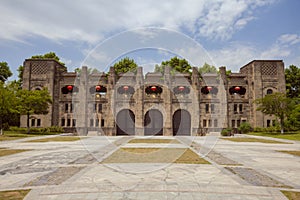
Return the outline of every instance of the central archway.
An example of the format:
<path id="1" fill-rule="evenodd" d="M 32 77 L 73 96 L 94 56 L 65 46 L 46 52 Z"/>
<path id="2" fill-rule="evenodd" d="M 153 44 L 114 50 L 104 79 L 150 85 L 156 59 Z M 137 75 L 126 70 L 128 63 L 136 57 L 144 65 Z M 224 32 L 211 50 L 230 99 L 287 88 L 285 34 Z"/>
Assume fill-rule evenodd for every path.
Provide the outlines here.
<path id="1" fill-rule="evenodd" d="M 117 115 L 117 121 L 116 119 L 117 127 L 117 131 L 116 135 L 135 135 L 135 116 L 133 112 L 131 110 L 127 109 L 122 109 Z"/>
<path id="2" fill-rule="evenodd" d="M 173 129 L 173 136 L 179 135 L 183 135 L 190 136 L 191 134 L 191 117 L 189 112 L 185 110 L 181 109 L 178 109 L 173 115 L 172 125 Z"/>
<path id="3" fill-rule="evenodd" d="M 147 111 L 145 115 L 144 122 L 144 135 L 163 135 L 163 116 L 161 112 L 159 110 L 155 109 L 150 109 L 152 110 Z"/>

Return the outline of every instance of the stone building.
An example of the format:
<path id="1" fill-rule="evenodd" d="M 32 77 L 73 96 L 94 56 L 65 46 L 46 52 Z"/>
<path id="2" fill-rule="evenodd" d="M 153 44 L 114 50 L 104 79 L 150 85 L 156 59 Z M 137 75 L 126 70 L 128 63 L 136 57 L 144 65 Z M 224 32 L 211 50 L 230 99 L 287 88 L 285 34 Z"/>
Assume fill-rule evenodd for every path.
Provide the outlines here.
<path id="1" fill-rule="evenodd" d="M 116 75 L 112 66 L 109 73 L 88 73 L 87 67 L 82 67 L 80 74 L 73 72 L 68 72 L 66 67 L 52 59 L 26 59 L 24 62 L 23 89 L 35 90 L 47 87 L 53 100 L 47 115 L 33 115 L 30 120 L 30 126 L 37 127 L 62 126 L 66 132 L 76 132 L 83 135 L 94 133 L 106 135 L 199 135 L 220 130 L 227 127 L 238 128 L 242 122 L 248 122 L 254 127 L 269 127 L 274 123 L 274 117 L 256 111 L 255 99 L 263 97 L 274 92 L 285 92 L 284 64 L 282 60 L 254 60 L 240 68 L 239 73 L 226 74 L 226 67 L 220 67 L 218 74 L 199 74 L 197 68 L 193 68 L 191 73 L 183 74 L 172 72 L 166 67 L 164 73 L 151 73 L 143 74 L 143 70 L 140 66 L 135 73 Z M 26 117 L 21 115 L 21 126 L 26 127 Z"/>

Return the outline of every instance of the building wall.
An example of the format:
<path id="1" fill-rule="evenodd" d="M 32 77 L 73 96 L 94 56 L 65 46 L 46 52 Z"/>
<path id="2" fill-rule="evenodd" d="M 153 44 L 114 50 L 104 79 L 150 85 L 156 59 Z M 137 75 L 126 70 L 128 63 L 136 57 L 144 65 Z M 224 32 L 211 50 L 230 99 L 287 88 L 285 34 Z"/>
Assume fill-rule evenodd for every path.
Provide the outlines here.
<path id="1" fill-rule="evenodd" d="M 144 75 L 140 66 L 136 74 L 128 73 L 117 77 L 112 67 L 108 76 L 104 73 L 88 74 L 87 67 L 83 67 L 80 73 L 68 72 L 64 66 L 52 59 L 27 59 L 24 63 L 23 88 L 32 90 L 47 87 L 52 97 L 53 102 L 47 115 L 33 115 L 30 125 L 43 127 L 54 126 L 62 126 L 67 131 L 77 132 L 84 135 L 89 131 L 96 131 L 100 134 L 117 135 L 117 116 L 122 110 L 127 109 L 134 114 L 135 134 L 144 136 L 145 114 L 152 109 L 160 110 L 163 117 L 163 135 L 173 135 L 174 116 L 175 112 L 181 109 L 181 113 L 189 113 L 191 124 L 189 135 L 198 135 L 213 131 L 218 131 L 226 127 L 236 128 L 244 121 L 250 122 L 253 127 L 268 127 L 274 118 L 263 114 L 256 110 L 255 99 L 264 97 L 269 92 L 285 92 L 284 63 L 280 60 L 255 60 L 242 67 L 239 73 L 233 73 L 226 75 L 226 67 L 220 67 L 220 76 L 216 74 L 199 74 L 195 67 L 190 74 L 172 74 L 169 68 L 165 69 L 164 75 L 157 73 L 148 73 Z M 149 86 L 156 86 L 161 87 L 163 93 L 155 95 L 149 95 L 144 90 Z M 120 93 L 118 89 L 128 85 L 134 89 L 134 94 Z M 181 86 L 187 87 L 191 91 L 187 94 L 174 92 L 174 88 Z M 70 85 L 78 90 L 64 94 L 61 89 Z M 97 85 L 106 88 L 106 93 L 92 92 Z M 26 117 L 21 115 L 21 126 L 26 127 Z M 213 90 L 206 94 L 203 90 L 206 86 Z M 246 92 L 240 94 L 242 90 Z"/>

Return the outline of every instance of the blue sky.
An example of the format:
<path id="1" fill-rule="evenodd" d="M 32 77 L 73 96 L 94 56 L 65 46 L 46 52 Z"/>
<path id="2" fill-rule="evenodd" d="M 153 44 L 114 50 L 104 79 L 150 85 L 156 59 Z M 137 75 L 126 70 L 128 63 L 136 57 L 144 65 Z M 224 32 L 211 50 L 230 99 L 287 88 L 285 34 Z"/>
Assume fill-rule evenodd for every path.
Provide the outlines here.
<path id="1" fill-rule="evenodd" d="M 17 77 L 17 69 L 25 59 L 38 54 L 42 54 L 52 51 L 57 54 L 71 71 L 78 67 L 85 65 L 103 70 L 120 58 L 126 56 L 134 58 L 138 64 L 144 67 L 144 71 L 153 69 L 154 65 L 175 55 L 186 57 L 194 65 L 200 65 L 205 61 L 218 67 L 225 66 L 233 71 L 237 71 L 242 66 L 254 59 L 279 59 L 284 61 L 286 67 L 292 64 L 300 66 L 300 11 L 300 1 L 296 0 L 189 0 L 182 1 L 130 0 L 107 1 L 91 0 L 76 0 L 72 1 L 60 0 L 45 1 L 31 0 L 0 0 L 0 22 L 1 26 L 0 37 L 0 61 L 7 61 L 14 74 L 13 79 Z"/>

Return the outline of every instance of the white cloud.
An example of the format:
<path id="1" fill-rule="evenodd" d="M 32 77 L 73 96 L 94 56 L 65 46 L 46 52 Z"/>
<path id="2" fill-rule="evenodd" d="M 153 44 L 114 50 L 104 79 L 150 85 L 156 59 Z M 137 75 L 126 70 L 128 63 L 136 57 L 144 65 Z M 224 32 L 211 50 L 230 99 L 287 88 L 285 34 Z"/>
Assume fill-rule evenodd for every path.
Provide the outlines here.
<path id="1" fill-rule="evenodd" d="M 238 69 L 243 66 L 249 62 L 250 61 L 258 58 L 258 52 L 259 50 L 254 48 L 252 45 L 248 44 L 243 44 L 235 42 L 221 49 L 209 51 L 209 53 L 213 60 L 216 64 L 216 67 L 225 66 L 229 69 L 235 72 L 240 70 Z"/>
<path id="2" fill-rule="evenodd" d="M 264 58 L 270 59 L 279 58 L 286 58 L 292 54 L 293 46 L 300 42 L 300 36 L 296 34 L 284 34 L 280 36 L 279 36 L 274 44 L 268 49 L 261 53 L 261 57 Z"/>
<path id="3" fill-rule="evenodd" d="M 187 28 L 195 34 L 199 33 L 202 36 L 211 38 L 228 39 L 237 30 L 245 26 L 248 22 L 252 20 L 251 11 L 258 6 L 263 6 L 271 2 L 264 0 L 247 1 L 249 0 L 223 0 L 207 1 L 203 0 L 169 1 L 162 1 L 158 2 L 153 0 L 136 1 L 132 0 L 108 1 L 98 1 L 94 0 L 86 1 L 80 0 L 74 1 L 51 0 L 53 1 L 16 0 L 14 1 L 5 1 L 1 2 L 0 24 L 3 31 L 0 32 L 0 39 L 20 41 L 32 36 L 40 36 L 57 41 L 63 40 L 82 41 L 90 43 L 94 43 L 99 41 L 108 34 L 132 28 L 149 26 L 164 27 L 180 30 L 182 28 Z"/>
<path id="4" fill-rule="evenodd" d="M 294 45 L 300 42 L 300 36 L 296 34 L 285 34 L 281 35 L 278 39 L 278 43 L 288 45 Z"/>

